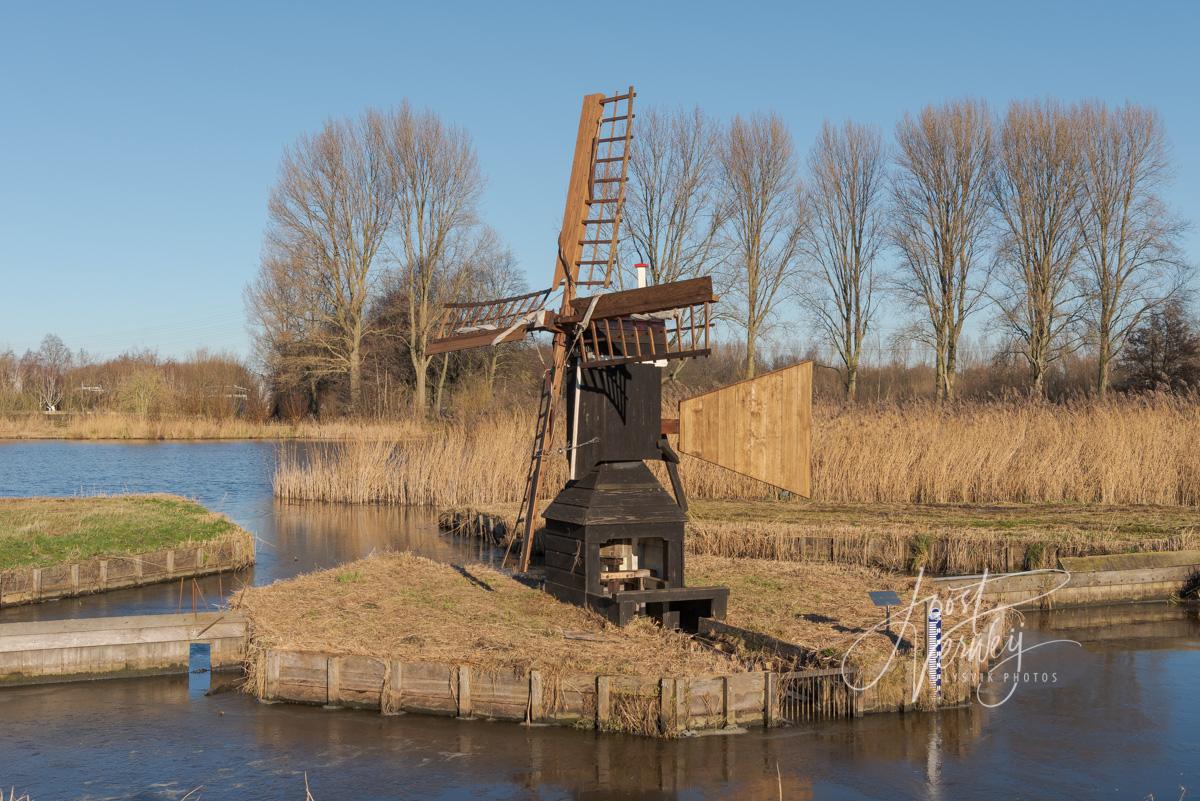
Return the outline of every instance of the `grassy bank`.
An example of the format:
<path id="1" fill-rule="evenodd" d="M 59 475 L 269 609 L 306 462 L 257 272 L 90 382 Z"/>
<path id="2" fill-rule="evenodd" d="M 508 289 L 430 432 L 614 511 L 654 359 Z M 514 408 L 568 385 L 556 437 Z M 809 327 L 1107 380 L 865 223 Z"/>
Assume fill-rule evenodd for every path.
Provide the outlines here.
<path id="1" fill-rule="evenodd" d="M 466 664 L 484 671 L 540 669 L 550 675 L 572 672 L 641 675 L 726 673 L 740 670 L 734 661 L 700 647 L 681 634 L 665 631 L 645 620 L 624 629 L 613 628 L 596 615 L 559 601 L 486 566 L 455 567 L 405 553 L 388 553 L 266 586 L 244 589 L 232 602 L 250 617 L 254 654 L 272 647 L 368 656 L 399 661 Z"/>
<path id="2" fill-rule="evenodd" d="M 817 405 L 814 414 L 813 457 L 813 498 L 819 501 L 858 504 L 1072 504 L 1197 506 L 1200 493 L 1200 404 L 1166 400 L 1157 402 L 1120 401 L 1069 406 L 1010 404 L 967 404 L 943 408 L 929 404 L 878 407 Z M 315 459 L 283 458 L 275 478 L 275 493 L 283 498 L 345 502 L 421 503 L 441 506 L 509 503 L 520 499 L 533 422 L 524 414 L 504 412 L 471 424 L 445 424 L 426 437 L 400 439 L 369 436 L 344 442 Z M 778 497 L 770 487 L 685 456 L 681 473 L 692 498 L 758 500 Z M 545 486 L 550 494 L 565 481 L 565 460 L 556 453 L 548 459 Z"/>
<path id="3" fill-rule="evenodd" d="M 195 502 L 169 495 L 124 495 L 92 497 L 0 499 L 0 569 L 24 567 L 47 567 L 61 563 L 80 562 L 91 558 L 140 554 L 193 543 L 201 543 L 239 532 L 249 536 L 224 516 L 209 511 Z"/>

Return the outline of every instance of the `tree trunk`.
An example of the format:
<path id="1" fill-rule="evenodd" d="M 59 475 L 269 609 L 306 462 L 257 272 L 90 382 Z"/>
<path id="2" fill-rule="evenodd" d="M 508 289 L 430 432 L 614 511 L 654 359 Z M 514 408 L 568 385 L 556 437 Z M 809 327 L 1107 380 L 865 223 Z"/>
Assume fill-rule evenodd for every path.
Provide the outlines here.
<path id="1" fill-rule="evenodd" d="M 845 394 L 847 401 L 852 402 L 856 400 L 857 385 L 858 381 L 857 370 L 857 364 L 847 367 L 845 386 Z"/>
<path id="2" fill-rule="evenodd" d="M 486 384 L 490 395 L 494 392 L 495 378 L 498 366 L 499 356 L 498 346 L 490 349 L 486 371 Z"/>
<path id="3" fill-rule="evenodd" d="M 943 374 L 942 378 L 944 383 L 943 398 L 947 401 L 953 401 L 955 397 L 955 381 L 957 365 L 957 344 L 955 339 L 951 338 L 947 340 L 945 361 L 943 367 Z"/>
<path id="4" fill-rule="evenodd" d="M 1098 351 L 1097 389 L 1098 396 L 1102 399 L 1106 398 L 1109 386 L 1110 376 L 1110 366 L 1112 355 L 1111 351 L 1112 347 L 1109 332 L 1102 327 L 1099 333 Z"/>
<path id="5" fill-rule="evenodd" d="M 434 400 L 434 411 L 435 415 L 440 415 L 442 408 L 443 392 L 448 370 L 448 362 L 449 354 L 443 354 L 443 360 L 439 371 L 437 384 L 436 386 Z"/>
<path id="6" fill-rule="evenodd" d="M 1030 364 L 1031 374 L 1031 395 L 1041 399 L 1045 397 L 1045 365 L 1039 358 L 1035 358 Z"/>
<path id="7" fill-rule="evenodd" d="M 428 363 L 424 360 L 418 360 L 414 359 L 414 366 L 415 380 L 413 396 L 413 414 L 418 418 L 425 418 L 426 410 L 427 386 L 427 375 Z"/>
<path id="8" fill-rule="evenodd" d="M 945 355 L 942 348 L 938 347 L 935 354 L 935 400 L 940 403 L 946 399 L 946 364 Z"/>
<path id="9" fill-rule="evenodd" d="M 744 378 L 753 378 L 756 374 L 756 330 L 757 326 L 752 323 L 748 323 L 747 328 L 747 351 Z"/>
<path id="10" fill-rule="evenodd" d="M 349 360 L 349 387 L 351 412 L 356 415 L 360 413 L 360 408 L 362 392 L 362 376 L 361 353 L 357 343 L 350 349 Z"/>

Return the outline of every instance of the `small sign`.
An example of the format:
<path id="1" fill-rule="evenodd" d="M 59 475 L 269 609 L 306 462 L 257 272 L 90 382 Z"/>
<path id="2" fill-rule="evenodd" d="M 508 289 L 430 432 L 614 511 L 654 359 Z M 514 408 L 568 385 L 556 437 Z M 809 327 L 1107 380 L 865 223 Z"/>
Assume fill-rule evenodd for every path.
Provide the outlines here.
<path id="1" fill-rule="evenodd" d="M 870 591 L 868 594 L 873 604 L 878 607 L 883 606 L 900 606 L 902 602 L 897 592 L 893 591 Z"/>

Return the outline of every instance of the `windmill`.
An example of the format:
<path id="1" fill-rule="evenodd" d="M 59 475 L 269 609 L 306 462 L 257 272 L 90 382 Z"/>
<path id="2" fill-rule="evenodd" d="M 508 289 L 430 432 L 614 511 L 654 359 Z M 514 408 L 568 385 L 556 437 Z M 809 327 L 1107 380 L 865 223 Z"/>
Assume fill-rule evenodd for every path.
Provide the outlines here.
<path id="1" fill-rule="evenodd" d="M 671 360 L 707 355 L 710 351 L 710 311 L 716 300 L 709 277 L 611 292 L 632 146 L 635 90 L 584 96 L 551 283 L 547 289 L 507 298 L 448 305 L 438 336 L 429 342 L 429 354 L 498 345 L 541 331 L 553 334 L 552 358 L 542 378 L 534 434 L 517 524 L 522 533 L 519 569 L 528 571 L 539 508 L 543 461 L 553 440 L 557 403 L 565 394 L 567 414 L 566 449 L 571 479 L 543 512 L 546 590 L 562 600 L 590 608 L 623 625 L 637 615 L 648 615 L 668 626 L 695 630 L 699 617 L 725 617 L 726 587 L 685 587 L 683 542 L 687 503 L 678 471 L 679 457 L 670 446 L 661 415 L 661 367 Z M 729 467 L 807 495 L 807 473 L 801 485 L 794 470 L 779 480 L 781 466 L 801 450 L 807 471 L 807 426 L 783 425 L 795 436 L 779 438 L 778 409 L 795 411 L 795 404 L 755 403 L 761 384 L 750 381 L 684 403 L 680 422 L 690 427 L 686 451 L 704 458 Z M 808 365 L 797 365 L 782 382 L 772 377 L 772 394 L 802 388 L 805 401 L 812 377 Z M 765 458 L 747 457 L 727 440 L 726 429 L 741 430 L 771 453 Z M 645 464 L 647 460 L 663 460 L 674 492 L 668 494 Z M 753 410 L 738 426 L 721 425 L 720 418 L 738 414 L 738 402 Z M 803 444 L 781 457 L 779 442 Z"/>

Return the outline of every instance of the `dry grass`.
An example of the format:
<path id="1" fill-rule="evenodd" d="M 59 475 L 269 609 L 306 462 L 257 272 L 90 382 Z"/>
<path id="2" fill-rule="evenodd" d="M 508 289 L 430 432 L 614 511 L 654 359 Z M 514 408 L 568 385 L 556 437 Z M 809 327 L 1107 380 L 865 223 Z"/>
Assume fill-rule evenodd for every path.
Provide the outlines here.
<path id="1" fill-rule="evenodd" d="M 855 685 L 866 688 L 862 703 L 868 711 L 898 710 L 911 707 L 929 708 L 936 703 L 964 704 L 978 687 L 991 636 L 1000 637 L 1013 625 L 1015 615 L 1011 610 L 982 604 L 976 610 L 957 595 L 938 597 L 943 609 L 944 667 L 941 699 L 937 702 L 924 676 L 922 658 L 925 638 L 924 601 L 936 595 L 928 584 L 917 587 L 915 578 L 866 567 L 805 564 L 699 556 L 688 560 L 688 582 L 703 583 L 722 582 L 731 588 L 727 620 L 732 625 L 762 632 L 818 653 L 818 663 L 833 669 L 842 665 L 856 669 Z M 884 611 L 870 603 L 868 590 L 890 590 L 897 592 L 906 607 L 892 610 L 892 636 L 883 628 Z"/>
<path id="2" fill-rule="evenodd" d="M 862 687 L 879 678 L 868 692 L 868 707 L 895 709 L 912 702 L 914 674 L 922 673 L 921 663 L 913 664 L 912 652 L 920 655 L 924 645 L 924 600 L 936 596 L 928 583 L 917 587 L 915 578 L 873 568 L 698 556 L 689 558 L 686 577 L 691 584 L 724 584 L 730 588 L 727 623 L 770 635 L 818 654 L 818 663 L 830 668 L 845 664 L 860 671 L 856 682 Z M 1007 609 L 988 613 L 989 605 L 981 605 L 975 626 L 970 621 L 976 611 L 956 597 L 940 597 L 946 640 L 944 699 L 954 703 L 965 702 L 975 687 L 989 624 L 994 622 L 1000 627 L 996 634 L 1007 630 L 1013 616 Z M 873 605 L 866 594 L 872 590 L 894 590 L 906 606 L 892 610 L 892 637 L 881 625 L 885 611 Z M 933 700 L 928 685 L 920 687 L 918 706 L 926 706 Z M 967 648 L 981 648 L 975 656 L 969 658 Z M 912 603 L 911 618 L 906 607 Z"/>
<path id="3" fill-rule="evenodd" d="M 558 601 L 484 565 L 451 566 L 405 553 L 386 553 L 328 570 L 244 591 L 233 602 L 250 617 L 252 650 L 258 654 L 271 647 L 371 656 L 391 660 L 471 665 L 485 671 L 540 669 L 550 675 L 566 673 L 619 674 L 657 676 L 736 672 L 740 669 L 735 661 L 701 648 L 684 635 L 665 631 L 646 621 L 618 630 L 590 612 Z"/>
<path id="4" fill-rule="evenodd" d="M 819 654 L 829 666 L 835 666 L 847 649 L 865 635 L 864 646 L 855 650 L 856 660 L 880 656 L 891 650 L 892 643 L 883 632 L 871 631 L 883 618 L 883 610 L 873 607 L 867 595 L 870 590 L 895 590 L 904 600 L 911 594 L 915 579 L 875 568 L 700 556 L 691 556 L 687 564 L 687 582 L 696 585 L 723 585 L 730 588 L 727 623 L 764 633 Z"/>
<path id="5" fill-rule="evenodd" d="M 1164 400 L 1152 402 L 1119 401 L 1069 406 L 1010 404 L 964 404 L 943 409 L 931 404 L 880 407 L 819 405 L 815 412 L 813 453 L 814 499 L 827 502 L 905 504 L 993 504 L 1002 503 L 1196 506 L 1200 499 L 1200 405 L 1193 402 Z M 444 506 L 519 501 L 533 425 L 527 414 L 499 413 L 475 423 L 438 425 L 423 436 L 381 438 L 379 430 L 340 444 L 316 459 L 284 458 L 275 477 L 276 494 L 284 498 L 332 501 L 420 503 Z M 759 500 L 778 498 L 773 488 L 685 456 L 682 472 L 690 497 Z M 548 458 L 545 486 L 550 495 L 565 479 L 565 460 L 557 453 Z"/>

